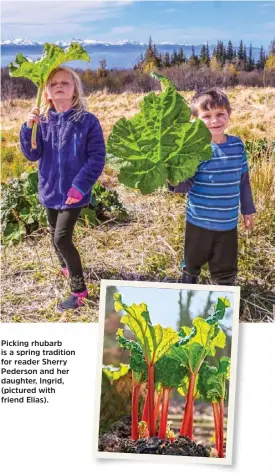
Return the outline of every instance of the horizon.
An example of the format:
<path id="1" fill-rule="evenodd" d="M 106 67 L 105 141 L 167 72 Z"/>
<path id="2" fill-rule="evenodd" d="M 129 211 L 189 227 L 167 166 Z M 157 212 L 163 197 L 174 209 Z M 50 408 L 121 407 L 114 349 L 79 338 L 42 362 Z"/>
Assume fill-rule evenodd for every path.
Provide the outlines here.
<path id="1" fill-rule="evenodd" d="M 263 46 L 266 51 L 274 36 L 275 22 L 270 20 L 275 9 L 275 1 L 242 1 L 238 2 L 224 1 L 168 1 L 164 2 L 156 1 L 102 1 L 84 2 L 60 1 L 53 2 L 39 1 L 2 1 L 2 32 L 1 43 L 14 39 L 26 39 L 40 44 L 60 42 L 65 43 L 69 42 L 72 38 L 114 44 L 125 41 L 147 44 L 150 34 L 155 44 L 165 43 L 188 46 L 206 44 L 215 45 L 218 40 L 227 43 L 230 39 L 236 48 L 242 39 L 247 48 L 251 42 L 254 49 Z M 41 18 L 42 2 L 46 8 Z M 234 4 L 234 20 L 232 23 L 232 4 Z"/>

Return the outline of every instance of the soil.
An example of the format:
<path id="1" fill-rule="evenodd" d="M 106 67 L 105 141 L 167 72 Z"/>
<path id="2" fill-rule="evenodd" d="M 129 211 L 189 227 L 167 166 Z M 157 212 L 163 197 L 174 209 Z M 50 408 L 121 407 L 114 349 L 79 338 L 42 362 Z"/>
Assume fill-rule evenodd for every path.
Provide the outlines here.
<path id="1" fill-rule="evenodd" d="M 185 436 L 179 436 L 173 443 L 159 439 L 158 437 L 153 437 L 142 439 L 135 441 L 131 440 L 131 419 L 128 415 L 121 418 L 119 422 L 114 423 L 110 429 L 110 432 L 106 433 L 99 438 L 98 450 L 108 452 L 134 453 L 145 454 L 170 455 L 204 457 L 208 457 L 213 455 L 211 447 L 205 447 L 201 444 L 197 444 Z"/>

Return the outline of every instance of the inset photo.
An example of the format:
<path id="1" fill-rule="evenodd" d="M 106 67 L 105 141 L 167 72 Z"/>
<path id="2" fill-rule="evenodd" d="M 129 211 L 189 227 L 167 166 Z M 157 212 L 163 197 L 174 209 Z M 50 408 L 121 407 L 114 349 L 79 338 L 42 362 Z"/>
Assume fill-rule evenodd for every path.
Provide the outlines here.
<path id="1" fill-rule="evenodd" d="M 160 454 L 164 461 L 192 462 L 231 465 L 232 461 L 234 410 L 236 386 L 237 354 L 239 317 L 240 288 L 231 286 L 200 285 L 107 280 L 102 280 L 101 285 L 94 437 L 94 455 L 98 458 L 156 460 Z"/>

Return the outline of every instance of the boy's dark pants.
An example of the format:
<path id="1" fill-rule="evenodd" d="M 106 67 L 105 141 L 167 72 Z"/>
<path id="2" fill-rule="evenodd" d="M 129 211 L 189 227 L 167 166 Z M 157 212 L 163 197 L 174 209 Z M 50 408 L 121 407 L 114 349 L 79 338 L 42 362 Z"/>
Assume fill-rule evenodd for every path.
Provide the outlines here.
<path id="1" fill-rule="evenodd" d="M 81 212 L 81 208 L 76 208 L 61 210 L 46 208 L 47 215 L 50 226 L 51 237 L 53 246 L 62 268 L 67 267 L 69 272 L 71 289 L 74 292 L 81 292 L 85 290 L 85 286 L 82 267 L 80 257 L 78 252 L 72 241 L 73 230 L 76 222 Z"/>
<path id="2" fill-rule="evenodd" d="M 237 227 L 228 231 L 222 231 L 208 230 L 194 225 L 189 222 L 186 222 L 184 257 L 185 267 L 183 270 L 182 282 L 187 283 L 195 284 L 199 275 L 203 265 L 208 262 L 212 280 L 215 284 L 226 285 L 234 285 L 237 272 L 238 241 L 237 234 Z"/>

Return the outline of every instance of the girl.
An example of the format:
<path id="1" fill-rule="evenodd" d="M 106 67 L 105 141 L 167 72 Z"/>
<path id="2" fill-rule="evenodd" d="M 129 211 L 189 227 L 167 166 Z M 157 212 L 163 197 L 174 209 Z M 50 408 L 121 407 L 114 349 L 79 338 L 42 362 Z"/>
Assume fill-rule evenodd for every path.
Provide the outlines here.
<path id="1" fill-rule="evenodd" d="M 27 117 L 27 121 L 22 125 L 20 133 L 20 143 L 23 154 L 31 161 L 39 161 L 39 178 L 38 193 L 40 203 L 45 206 L 50 227 L 52 242 L 61 266 L 62 275 L 70 278 L 71 294 L 67 299 L 58 305 L 58 310 L 75 309 L 82 305 L 88 294 L 84 281 L 82 266 L 79 254 L 72 241 L 72 237 L 74 226 L 83 206 L 89 204 L 92 187 L 99 177 L 103 170 L 105 159 L 105 146 L 102 130 L 98 120 L 94 115 L 86 111 L 80 79 L 74 71 L 65 67 L 58 67 L 50 74 L 44 89 L 43 94 L 41 114 L 37 108 L 32 108 Z M 37 149 L 31 149 L 31 137 L 33 122 L 38 122 L 37 139 Z"/>

